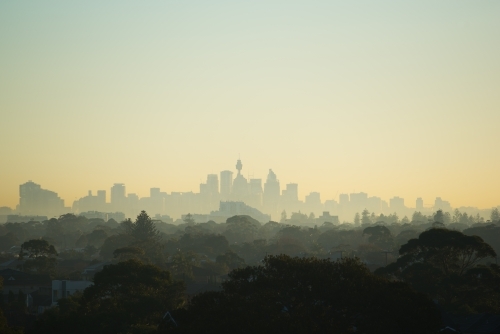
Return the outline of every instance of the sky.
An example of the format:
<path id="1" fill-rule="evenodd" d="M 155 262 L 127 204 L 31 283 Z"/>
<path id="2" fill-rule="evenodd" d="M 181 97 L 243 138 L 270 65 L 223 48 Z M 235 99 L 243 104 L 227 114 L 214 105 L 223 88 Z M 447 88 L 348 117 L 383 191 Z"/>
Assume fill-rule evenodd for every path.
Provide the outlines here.
<path id="1" fill-rule="evenodd" d="M 406 206 L 414 206 L 416 197 L 423 197 L 425 206 L 430 206 L 438 195 L 455 207 L 466 206 L 489 208 L 500 204 L 500 19 L 500 1 L 313 1 L 188 1 L 0 1 L 0 206 L 15 207 L 19 200 L 19 185 L 31 180 L 59 194 L 68 206 L 91 190 L 108 190 L 115 183 L 125 183 L 128 192 L 148 197 L 150 187 L 160 187 L 162 191 L 197 191 L 207 174 L 229 169 L 235 172 L 236 160 L 241 157 L 244 176 L 265 179 L 270 168 L 274 170 L 284 188 L 286 183 L 299 183 L 299 198 L 313 191 L 321 192 L 321 200 L 337 199 L 340 193 L 364 192 L 387 200 L 394 196 L 404 197 Z"/>

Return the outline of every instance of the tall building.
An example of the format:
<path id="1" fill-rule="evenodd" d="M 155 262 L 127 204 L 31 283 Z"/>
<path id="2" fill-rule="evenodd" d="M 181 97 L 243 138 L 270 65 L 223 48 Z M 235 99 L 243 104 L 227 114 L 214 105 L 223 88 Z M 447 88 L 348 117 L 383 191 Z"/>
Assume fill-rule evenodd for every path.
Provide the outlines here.
<path id="1" fill-rule="evenodd" d="M 243 167 L 240 159 L 238 159 L 236 166 L 238 173 L 233 182 L 232 189 L 231 198 L 234 200 L 246 202 L 249 193 L 249 189 L 247 180 L 246 179 L 241 173 L 242 167 Z"/>
<path id="2" fill-rule="evenodd" d="M 396 196 L 390 199 L 390 210 L 394 212 L 401 212 L 406 210 L 406 208 L 404 204 L 404 198 L 401 198 L 397 196 Z"/>
<path id="3" fill-rule="evenodd" d="M 120 211 L 122 212 L 126 210 L 126 204 L 127 204 L 125 191 L 125 185 L 121 183 L 115 183 L 111 188 L 110 195 L 111 193 L 111 206 L 113 211 Z"/>
<path id="4" fill-rule="evenodd" d="M 434 206 L 434 210 L 441 210 L 445 212 L 451 211 L 452 209 L 452 208 L 449 202 L 447 201 L 442 200 L 441 197 L 436 197 Z"/>
<path id="5" fill-rule="evenodd" d="M 260 209 L 262 206 L 263 189 L 262 188 L 262 180 L 260 179 L 250 179 L 249 182 L 249 195 L 248 202 L 247 204 L 253 207 Z"/>
<path id="6" fill-rule="evenodd" d="M 368 204 L 368 196 L 366 193 L 360 192 L 362 193 L 351 193 L 350 196 L 350 204 L 353 209 L 357 211 L 361 211 L 367 208 Z"/>
<path id="7" fill-rule="evenodd" d="M 227 199 L 230 197 L 232 190 L 232 178 L 233 172 L 229 171 L 230 170 L 226 170 L 221 172 L 220 173 L 220 194 L 223 199 Z"/>
<path id="8" fill-rule="evenodd" d="M 423 204 L 423 199 L 419 197 L 419 198 L 416 199 L 416 210 L 418 211 L 422 211 L 424 207 Z"/>
<path id="9" fill-rule="evenodd" d="M 73 212 L 78 213 L 95 211 L 100 212 L 105 212 L 107 208 L 106 201 L 106 192 L 103 190 L 98 190 L 96 196 L 92 196 L 92 191 L 88 190 L 88 195 L 77 200 L 73 201 Z"/>
<path id="10" fill-rule="evenodd" d="M 305 197 L 305 207 L 307 211 L 305 212 L 311 212 L 315 214 L 316 215 L 323 211 L 322 202 L 321 203 L 320 193 L 318 192 L 311 192 L 310 194 Z"/>
<path id="11" fill-rule="evenodd" d="M 284 190 L 282 195 L 284 200 L 287 202 L 297 202 L 298 200 L 298 184 L 294 183 L 291 183 L 286 185 L 286 189 Z"/>
<path id="12" fill-rule="evenodd" d="M 266 182 L 264 185 L 263 200 L 263 204 L 266 212 L 271 214 L 272 218 L 277 218 L 276 216 L 278 208 L 278 205 L 280 197 L 280 184 L 275 173 L 270 168 L 269 171 Z"/>
<path id="13" fill-rule="evenodd" d="M 64 213 L 66 209 L 64 206 L 64 202 L 55 192 L 47 190 L 41 188 L 41 186 L 29 180 L 28 182 L 19 186 L 20 199 L 18 209 L 19 213 L 25 215 L 30 214 L 45 215 L 49 217 L 58 216 Z"/>
<path id="14" fill-rule="evenodd" d="M 350 202 L 349 199 L 349 195 L 347 194 L 340 194 L 339 197 L 339 205 L 344 206 L 342 207 L 346 207 L 348 206 Z"/>
<path id="15" fill-rule="evenodd" d="M 212 195 L 218 195 L 219 193 L 219 184 L 218 175 L 216 174 L 210 174 L 208 175 L 207 176 L 207 180 L 206 185 L 207 183 L 207 188 L 208 192 Z"/>

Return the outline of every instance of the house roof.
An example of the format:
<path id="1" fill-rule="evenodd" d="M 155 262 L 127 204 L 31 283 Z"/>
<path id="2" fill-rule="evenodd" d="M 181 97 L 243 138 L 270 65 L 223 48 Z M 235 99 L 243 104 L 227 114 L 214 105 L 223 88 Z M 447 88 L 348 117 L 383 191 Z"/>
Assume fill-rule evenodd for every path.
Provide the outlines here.
<path id="1" fill-rule="evenodd" d="M 51 285 L 51 280 L 49 275 L 36 275 L 30 274 L 17 270 L 8 268 L 0 270 L 0 276 L 3 277 L 3 281 L 4 287 L 10 286 L 15 285 L 13 286 L 22 285 Z"/>

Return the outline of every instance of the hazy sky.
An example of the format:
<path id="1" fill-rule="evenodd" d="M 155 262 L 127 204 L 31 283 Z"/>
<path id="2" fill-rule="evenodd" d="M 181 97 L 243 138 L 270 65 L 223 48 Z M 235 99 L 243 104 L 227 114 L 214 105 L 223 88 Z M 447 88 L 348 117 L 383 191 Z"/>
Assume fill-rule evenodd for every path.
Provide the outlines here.
<path id="1" fill-rule="evenodd" d="M 128 191 L 146 197 L 150 187 L 159 187 L 164 191 L 197 191 L 206 174 L 234 168 L 239 154 L 243 162 L 243 172 L 265 180 L 269 167 L 275 171 L 282 184 L 298 182 L 301 197 L 312 191 L 320 191 L 322 199 L 338 199 L 338 194 L 362 191 L 388 199 L 394 195 L 404 197 L 408 206 L 414 206 L 415 197 L 423 196 L 425 205 L 431 205 L 437 195 L 457 206 L 467 205 L 485 208 L 500 204 L 500 1 L 233 1 L 175 1 L 0 1 L 0 204 L 14 207 L 18 202 L 18 185 L 30 180 L 58 193 L 70 205 L 89 190 L 107 189 L 115 182 L 125 183 Z"/>

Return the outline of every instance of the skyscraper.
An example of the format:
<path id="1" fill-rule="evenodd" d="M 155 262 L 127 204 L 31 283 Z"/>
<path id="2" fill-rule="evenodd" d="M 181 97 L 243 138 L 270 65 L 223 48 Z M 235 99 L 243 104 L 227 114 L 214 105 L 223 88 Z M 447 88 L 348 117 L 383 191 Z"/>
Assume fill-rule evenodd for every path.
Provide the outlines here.
<path id="1" fill-rule="evenodd" d="M 270 168 L 269 171 L 266 182 L 264 185 L 263 202 L 264 207 L 266 212 L 271 214 L 273 218 L 276 214 L 278 209 L 278 205 L 280 197 L 280 184 L 275 173 Z"/>
<path id="2" fill-rule="evenodd" d="M 240 159 L 238 159 L 236 166 L 238 173 L 233 182 L 231 195 L 231 199 L 245 202 L 247 199 L 249 193 L 249 189 L 247 180 L 241 173 L 242 167 L 242 163 Z"/>
<path id="3" fill-rule="evenodd" d="M 126 208 L 126 204 L 125 185 L 122 183 L 115 183 L 111 188 L 110 195 L 111 193 L 111 204 L 112 210 L 116 211 L 120 211 L 123 212 Z"/>
<path id="4" fill-rule="evenodd" d="M 220 194 L 219 193 L 219 184 L 218 175 L 216 174 L 208 174 L 207 177 L 207 190 L 212 196 Z"/>
<path id="5" fill-rule="evenodd" d="M 220 172 L 220 194 L 222 198 L 222 199 L 228 200 L 232 191 L 232 178 L 233 172 L 229 171 L 230 170 L 227 170 Z"/>
<path id="6" fill-rule="evenodd" d="M 25 214 L 45 215 L 50 217 L 59 215 L 64 213 L 65 208 L 64 206 L 64 202 L 55 192 L 47 190 L 41 188 L 41 186 L 29 180 L 28 182 L 19 186 L 19 192 L 20 196 L 19 209 L 20 213 Z"/>
<path id="7" fill-rule="evenodd" d="M 422 211 L 423 209 L 423 199 L 419 197 L 419 198 L 416 199 L 416 210 L 418 211 Z"/>

